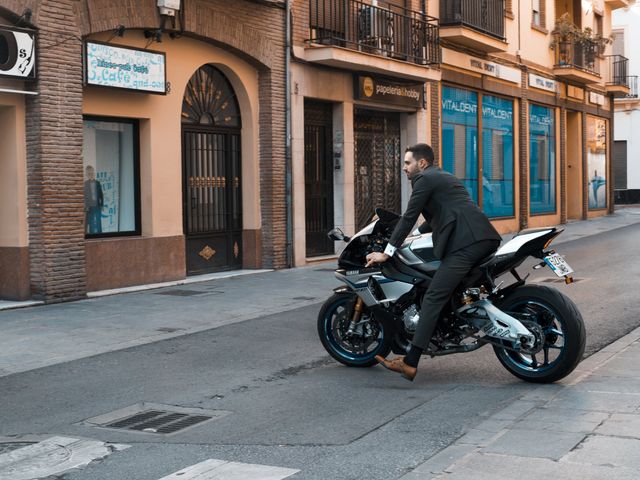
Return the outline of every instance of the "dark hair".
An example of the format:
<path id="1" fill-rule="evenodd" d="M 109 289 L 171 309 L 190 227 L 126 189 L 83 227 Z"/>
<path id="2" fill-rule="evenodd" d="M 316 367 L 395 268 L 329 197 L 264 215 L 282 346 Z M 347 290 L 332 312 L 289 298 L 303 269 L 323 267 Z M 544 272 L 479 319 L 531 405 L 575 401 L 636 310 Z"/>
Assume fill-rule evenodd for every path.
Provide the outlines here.
<path id="1" fill-rule="evenodd" d="M 413 145 L 406 148 L 405 152 L 411 152 L 417 161 L 424 159 L 430 164 L 433 164 L 435 159 L 433 150 L 431 146 L 425 143 L 419 143 L 414 145 Z"/>

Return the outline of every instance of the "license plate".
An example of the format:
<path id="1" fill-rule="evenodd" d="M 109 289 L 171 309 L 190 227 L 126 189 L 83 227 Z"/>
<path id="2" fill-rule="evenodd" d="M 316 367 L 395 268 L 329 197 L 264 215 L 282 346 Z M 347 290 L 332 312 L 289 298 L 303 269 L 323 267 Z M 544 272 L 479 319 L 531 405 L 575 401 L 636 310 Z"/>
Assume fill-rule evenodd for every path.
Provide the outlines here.
<path id="1" fill-rule="evenodd" d="M 558 277 L 564 277 L 574 272 L 573 270 L 560 254 L 554 253 L 543 258 L 546 263 Z"/>

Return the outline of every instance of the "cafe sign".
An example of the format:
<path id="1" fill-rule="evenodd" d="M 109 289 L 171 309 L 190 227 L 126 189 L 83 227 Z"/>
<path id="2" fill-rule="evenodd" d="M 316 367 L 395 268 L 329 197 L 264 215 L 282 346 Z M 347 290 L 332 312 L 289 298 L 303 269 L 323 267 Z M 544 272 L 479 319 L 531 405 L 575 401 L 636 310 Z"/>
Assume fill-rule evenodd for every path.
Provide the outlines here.
<path id="1" fill-rule="evenodd" d="M 85 46 L 85 81 L 86 85 L 92 85 L 159 94 L 166 94 L 166 62 L 165 53 L 95 42 L 87 42 Z"/>
<path id="2" fill-rule="evenodd" d="M 35 44 L 36 40 L 34 31 L 30 30 L 6 26 L 0 26 L 0 77 L 4 77 L 22 79 L 36 79 L 36 59 Z"/>
<path id="3" fill-rule="evenodd" d="M 356 75 L 354 83 L 355 89 L 355 99 L 360 100 L 410 107 L 415 109 L 422 108 L 424 99 L 423 91 L 424 87 L 424 83 L 410 83 L 366 75 Z"/>

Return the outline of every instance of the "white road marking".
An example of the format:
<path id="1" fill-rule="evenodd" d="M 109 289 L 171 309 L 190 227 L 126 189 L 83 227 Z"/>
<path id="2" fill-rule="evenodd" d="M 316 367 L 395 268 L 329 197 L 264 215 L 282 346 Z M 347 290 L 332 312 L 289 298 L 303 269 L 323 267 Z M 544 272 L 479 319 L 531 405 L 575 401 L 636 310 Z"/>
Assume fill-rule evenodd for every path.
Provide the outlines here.
<path id="1" fill-rule="evenodd" d="M 97 441 L 55 436 L 38 443 L 17 449 L 0 455 L 0 480 L 30 480 L 63 473 L 69 470 L 87 465 L 93 460 L 106 457 L 114 451 L 128 448 L 128 445 L 112 445 Z"/>
<path id="2" fill-rule="evenodd" d="M 210 459 L 191 466 L 164 477 L 159 480 L 280 480 L 299 472 L 299 470 L 262 465 L 234 462 L 230 462 L 214 459 Z"/>

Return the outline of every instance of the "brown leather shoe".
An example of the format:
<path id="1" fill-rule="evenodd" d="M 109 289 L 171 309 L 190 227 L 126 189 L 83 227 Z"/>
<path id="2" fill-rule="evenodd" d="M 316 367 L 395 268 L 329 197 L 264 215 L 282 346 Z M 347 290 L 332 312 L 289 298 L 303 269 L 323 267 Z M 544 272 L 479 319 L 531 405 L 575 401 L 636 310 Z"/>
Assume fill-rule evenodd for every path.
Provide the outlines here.
<path id="1" fill-rule="evenodd" d="M 375 360 L 381 365 L 387 369 L 401 374 L 402 377 L 410 381 L 413 381 L 417 373 L 417 368 L 409 366 L 403 361 L 403 357 L 398 357 L 389 360 L 379 355 L 375 355 Z"/>

